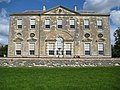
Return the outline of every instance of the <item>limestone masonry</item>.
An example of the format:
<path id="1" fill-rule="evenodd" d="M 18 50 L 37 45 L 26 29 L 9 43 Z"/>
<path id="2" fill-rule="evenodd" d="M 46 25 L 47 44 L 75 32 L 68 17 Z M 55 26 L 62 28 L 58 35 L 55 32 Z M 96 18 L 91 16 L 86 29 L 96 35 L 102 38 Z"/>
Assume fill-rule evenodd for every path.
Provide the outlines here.
<path id="1" fill-rule="evenodd" d="M 104 14 L 92 12 L 84 11 L 78 12 L 76 6 L 74 6 L 74 10 L 71 10 L 67 8 L 62 6 L 58 6 L 48 10 L 46 10 L 46 6 L 43 6 L 43 10 L 39 11 L 35 10 L 33 11 L 28 11 L 17 13 L 11 13 L 10 16 L 10 23 L 9 38 L 8 53 L 8 57 L 58 57 L 63 58 L 70 57 L 81 58 L 88 57 L 86 58 L 97 57 L 111 57 L 111 52 L 110 33 L 109 14 Z"/>

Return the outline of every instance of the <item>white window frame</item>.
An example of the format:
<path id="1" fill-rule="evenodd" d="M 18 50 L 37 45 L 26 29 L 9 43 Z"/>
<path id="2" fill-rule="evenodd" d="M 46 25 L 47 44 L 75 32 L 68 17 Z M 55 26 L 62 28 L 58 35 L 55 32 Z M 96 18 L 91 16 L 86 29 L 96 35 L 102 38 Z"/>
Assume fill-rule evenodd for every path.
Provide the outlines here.
<path id="1" fill-rule="evenodd" d="M 102 57 L 104 54 L 104 43 L 98 43 L 98 55 L 102 56 L 101 55 L 100 53 L 99 55 L 99 51 L 103 51 Z M 102 47 L 101 48 L 101 46 L 102 46 Z"/>
<path id="2" fill-rule="evenodd" d="M 22 29 L 23 27 L 23 20 L 21 19 L 17 19 L 17 29 Z M 18 28 L 18 25 L 22 25 L 22 28 Z M 21 21 L 21 22 L 20 23 L 20 21 Z"/>
<path id="3" fill-rule="evenodd" d="M 15 55 L 20 56 L 18 55 L 17 55 L 16 50 L 21 50 L 21 56 L 22 54 L 22 44 L 20 43 L 15 43 Z M 20 44 L 20 49 L 16 48 L 18 47 L 17 44 Z"/>
<path id="4" fill-rule="evenodd" d="M 44 25 L 46 29 L 50 29 L 51 28 L 46 28 L 46 25 L 50 25 L 51 27 L 50 23 L 50 19 L 45 19 Z"/>
<path id="5" fill-rule="evenodd" d="M 57 21 L 57 28 L 60 29 L 62 29 L 60 28 L 58 28 L 58 25 L 62 25 L 62 27 L 63 29 L 63 20 L 62 19 L 58 19 Z"/>
<path id="6" fill-rule="evenodd" d="M 30 50 L 33 50 L 34 50 L 34 54 L 35 56 L 35 45 L 37 45 L 33 42 L 30 42 L 29 45 L 29 55 L 34 56 L 32 55 L 30 54 Z M 32 49 L 31 48 L 31 44 L 34 44 L 34 48 Z"/>
<path id="7" fill-rule="evenodd" d="M 46 52 L 47 50 L 47 55 L 50 56 L 54 56 L 55 54 L 55 44 L 53 43 L 47 43 L 47 48 Z M 54 55 L 50 55 L 49 52 L 50 50 L 54 51 Z"/>
<path id="8" fill-rule="evenodd" d="M 84 55 L 87 56 L 91 56 L 91 43 L 86 43 L 84 43 Z M 86 55 L 85 51 L 89 51 L 90 53 L 90 55 Z M 86 47 L 87 44 L 90 46 L 88 47 Z M 86 48 L 87 48 L 87 49 L 86 50 Z"/>
<path id="9" fill-rule="evenodd" d="M 67 51 L 71 51 L 71 55 L 68 56 L 71 56 L 72 54 L 72 43 L 65 43 L 64 46 L 64 51 L 65 53 L 63 54 L 67 55 L 66 52 Z"/>
<path id="10" fill-rule="evenodd" d="M 70 19 L 69 22 L 70 28 L 73 29 L 75 28 L 75 19 Z M 71 28 L 71 25 L 74 25 L 74 28 Z"/>
<path id="11" fill-rule="evenodd" d="M 30 19 L 30 29 L 35 29 L 36 28 L 36 20 L 34 19 Z M 31 24 L 32 25 L 35 25 L 35 28 L 31 28 Z M 34 24 L 33 23 L 34 21 Z"/>
<path id="12" fill-rule="evenodd" d="M 97 27 L 99 26 L 103 27 L 103 23 L 101 19 L 98 19 L 97 22 Z M 100 28 L 98 28 L 98 29 L 99 29 Z"/>
<path id="13" fill-rule="evenodd" d="M 85 29 L 89 29 L 90 27 L 90 23 L 89 19 L 84 19 L 84 27 Z M 85 26 L 89 26 L 89 28 L 85 28 Z"/>

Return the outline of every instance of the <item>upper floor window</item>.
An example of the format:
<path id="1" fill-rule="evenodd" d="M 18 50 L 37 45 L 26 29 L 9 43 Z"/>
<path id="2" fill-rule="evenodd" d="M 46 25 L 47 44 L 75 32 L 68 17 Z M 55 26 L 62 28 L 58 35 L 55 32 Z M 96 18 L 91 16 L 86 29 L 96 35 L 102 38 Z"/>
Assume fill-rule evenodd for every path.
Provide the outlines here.
<path id="1" fill-rule="evenodd" d="M 18 19 L 17 22 L 17 27 L 18 29 L 22 29 L 22 19 Z"/>
<path id="2" fill-rule="evenodd" d="M 21 43 L 16 43 L 15 47 L 16 53 L 16 55 L 21 55 Z"/>
<path id="3" fill-rule="evenodd" d="M 89 29 L 90 28 L 89 24 L 89 20 L 85 19 L 87 20 L 84 20 L 84 27 L 85 29 Z"/>
<path id="4" fill-rule="evenodd" d="M 31 19 L 30 22 L 30 27 L 31 29 L 35 28 L 35 19 Z"/>
<path id="5" fill-rule="evenodd" d="M 85 53 L 85 55 L 90 55 L 90 43 L 85 43 L 84 47 Z"/>
<path id="6" fill-rule="evenodd" d="M 29 43 L 29 54 L 31 55 L 35 55 L 35 43 Z"/>
<path id="7" fill-rule="evenodd" d="M 72 19 L 70 21 L 70 28 L 75 28 L 75 21 L 76 20 Z"/>
<path id="8" fill-rule="evenodd" d="M 50 28 L 50 20 L 48 19 L 46 20 L 45 21 L 45 28 Z"/>
<path id="9" fill-rule="evenodd" d="M 98 29 L 102 29 L 102 20 L 97 20 L 97 25 Z"/>
<path id="10" fill-rule="evenodd" d="M 103 43 L 99 43 L 98 46 L 98 54 L 100 55 L 104 55 L 104 44 Z"/>
<path id="11" fill-rule="evenodd" d="M 62 28 L 62 20 L 60 19 L 58 20 L 57 21 L 57 26 L 58 28 Z"/>

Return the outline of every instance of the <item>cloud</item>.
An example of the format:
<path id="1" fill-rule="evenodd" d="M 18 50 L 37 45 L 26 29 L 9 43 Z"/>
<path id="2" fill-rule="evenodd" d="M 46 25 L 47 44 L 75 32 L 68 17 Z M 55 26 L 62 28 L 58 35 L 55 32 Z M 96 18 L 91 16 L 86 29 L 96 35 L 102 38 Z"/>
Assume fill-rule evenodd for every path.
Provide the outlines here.
<path id="1" fill-rule="evenodd" d="M 4 2 L 9 3 L 12 1 L 10 0 L 0 0 L 0 2 Z"/>
<path id="2" fill-rule="evenodd" d="M 0 43 L 7 44 L 8 43 L 8 39 L 9 25 L 9 18 L 7 17 L 6 16 L 7 13 L 5 9 L 3 8 L 2 7 L 0 14 Z"/>
<path id="3" fill-rule="evenodd" d="M 92 10 L 98 12 L 110 12 L 111 9 L 117 7 L 119 7 L 120 5 L 120 0 L 85 0 L 83 7 L 84 10 Z"/>
<path id="4" fill-rule="evenodd" d="M 114 10 L 112 12 L 111 10 L 110 17 L 113 23 L 119 27 L 120 27 L 120 11 Z"/>
<path id="5" fill-rule="evenodd" d="M 118 27 L 120 27 L 120 13 L 119 8 L 120 10 L 119 6 L 120 8 L 120 0 L 85 0 L 85 1 L 83 5 L 83 9 L 85 10 L 89 10 L 101 13 L 110 13 L 110 18 L 112 22 L 111 25 L 111 41 L 113 45 L 114 42 L 114 38 L 113 34 L 117 28 Z M 116 9 L 117 9 L 118 7 L 118 10 L 113 10 Z"/>

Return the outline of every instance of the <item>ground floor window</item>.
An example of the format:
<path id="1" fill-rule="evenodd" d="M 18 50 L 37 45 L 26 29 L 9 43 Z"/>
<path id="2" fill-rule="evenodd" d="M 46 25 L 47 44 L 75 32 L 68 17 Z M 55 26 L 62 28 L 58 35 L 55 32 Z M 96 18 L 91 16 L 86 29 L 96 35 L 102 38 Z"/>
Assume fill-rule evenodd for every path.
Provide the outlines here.
<path id="1" fill-rule="evenodd" d="M 48 43 L 47 46 L 47 54 L 50 55 L 54 55 L 55 54 L 54 49 L 54 43 Z"/>
<path id="2" fill-rule="evenodd" d="M 66 43 L 64 47 L 66 54 L 67 55 L 72 55 L 72 44 L 70 43 Z"/>
<path id="3" fill-rule="evenodd" d="M 35 55 L 35 43 L 29 43 L 29 54 L 31 55 Z"/>
<path id="4" fill-rule="evenodd" d="M 21 43 L 16 43 L 15 47 L 16 49 L 16 55 L 21 55 Z"/>
<path id="5" fill-rule="evenodd" d="M 71 55 L 71 50 L 66 50 L 66 55 Z"/>
<path id="6" fill-rule="evenodd" d="M 104 44 L 103 43 L 99 43 L 98 46 L 98 54 L 100 55 L 104 55 Z"/>
<path id="7" fill-rule="evenodd" d="M 85 55 L 90 55 L 90 43 L 85 43 L 84 47 L 85 51 Z"/>

